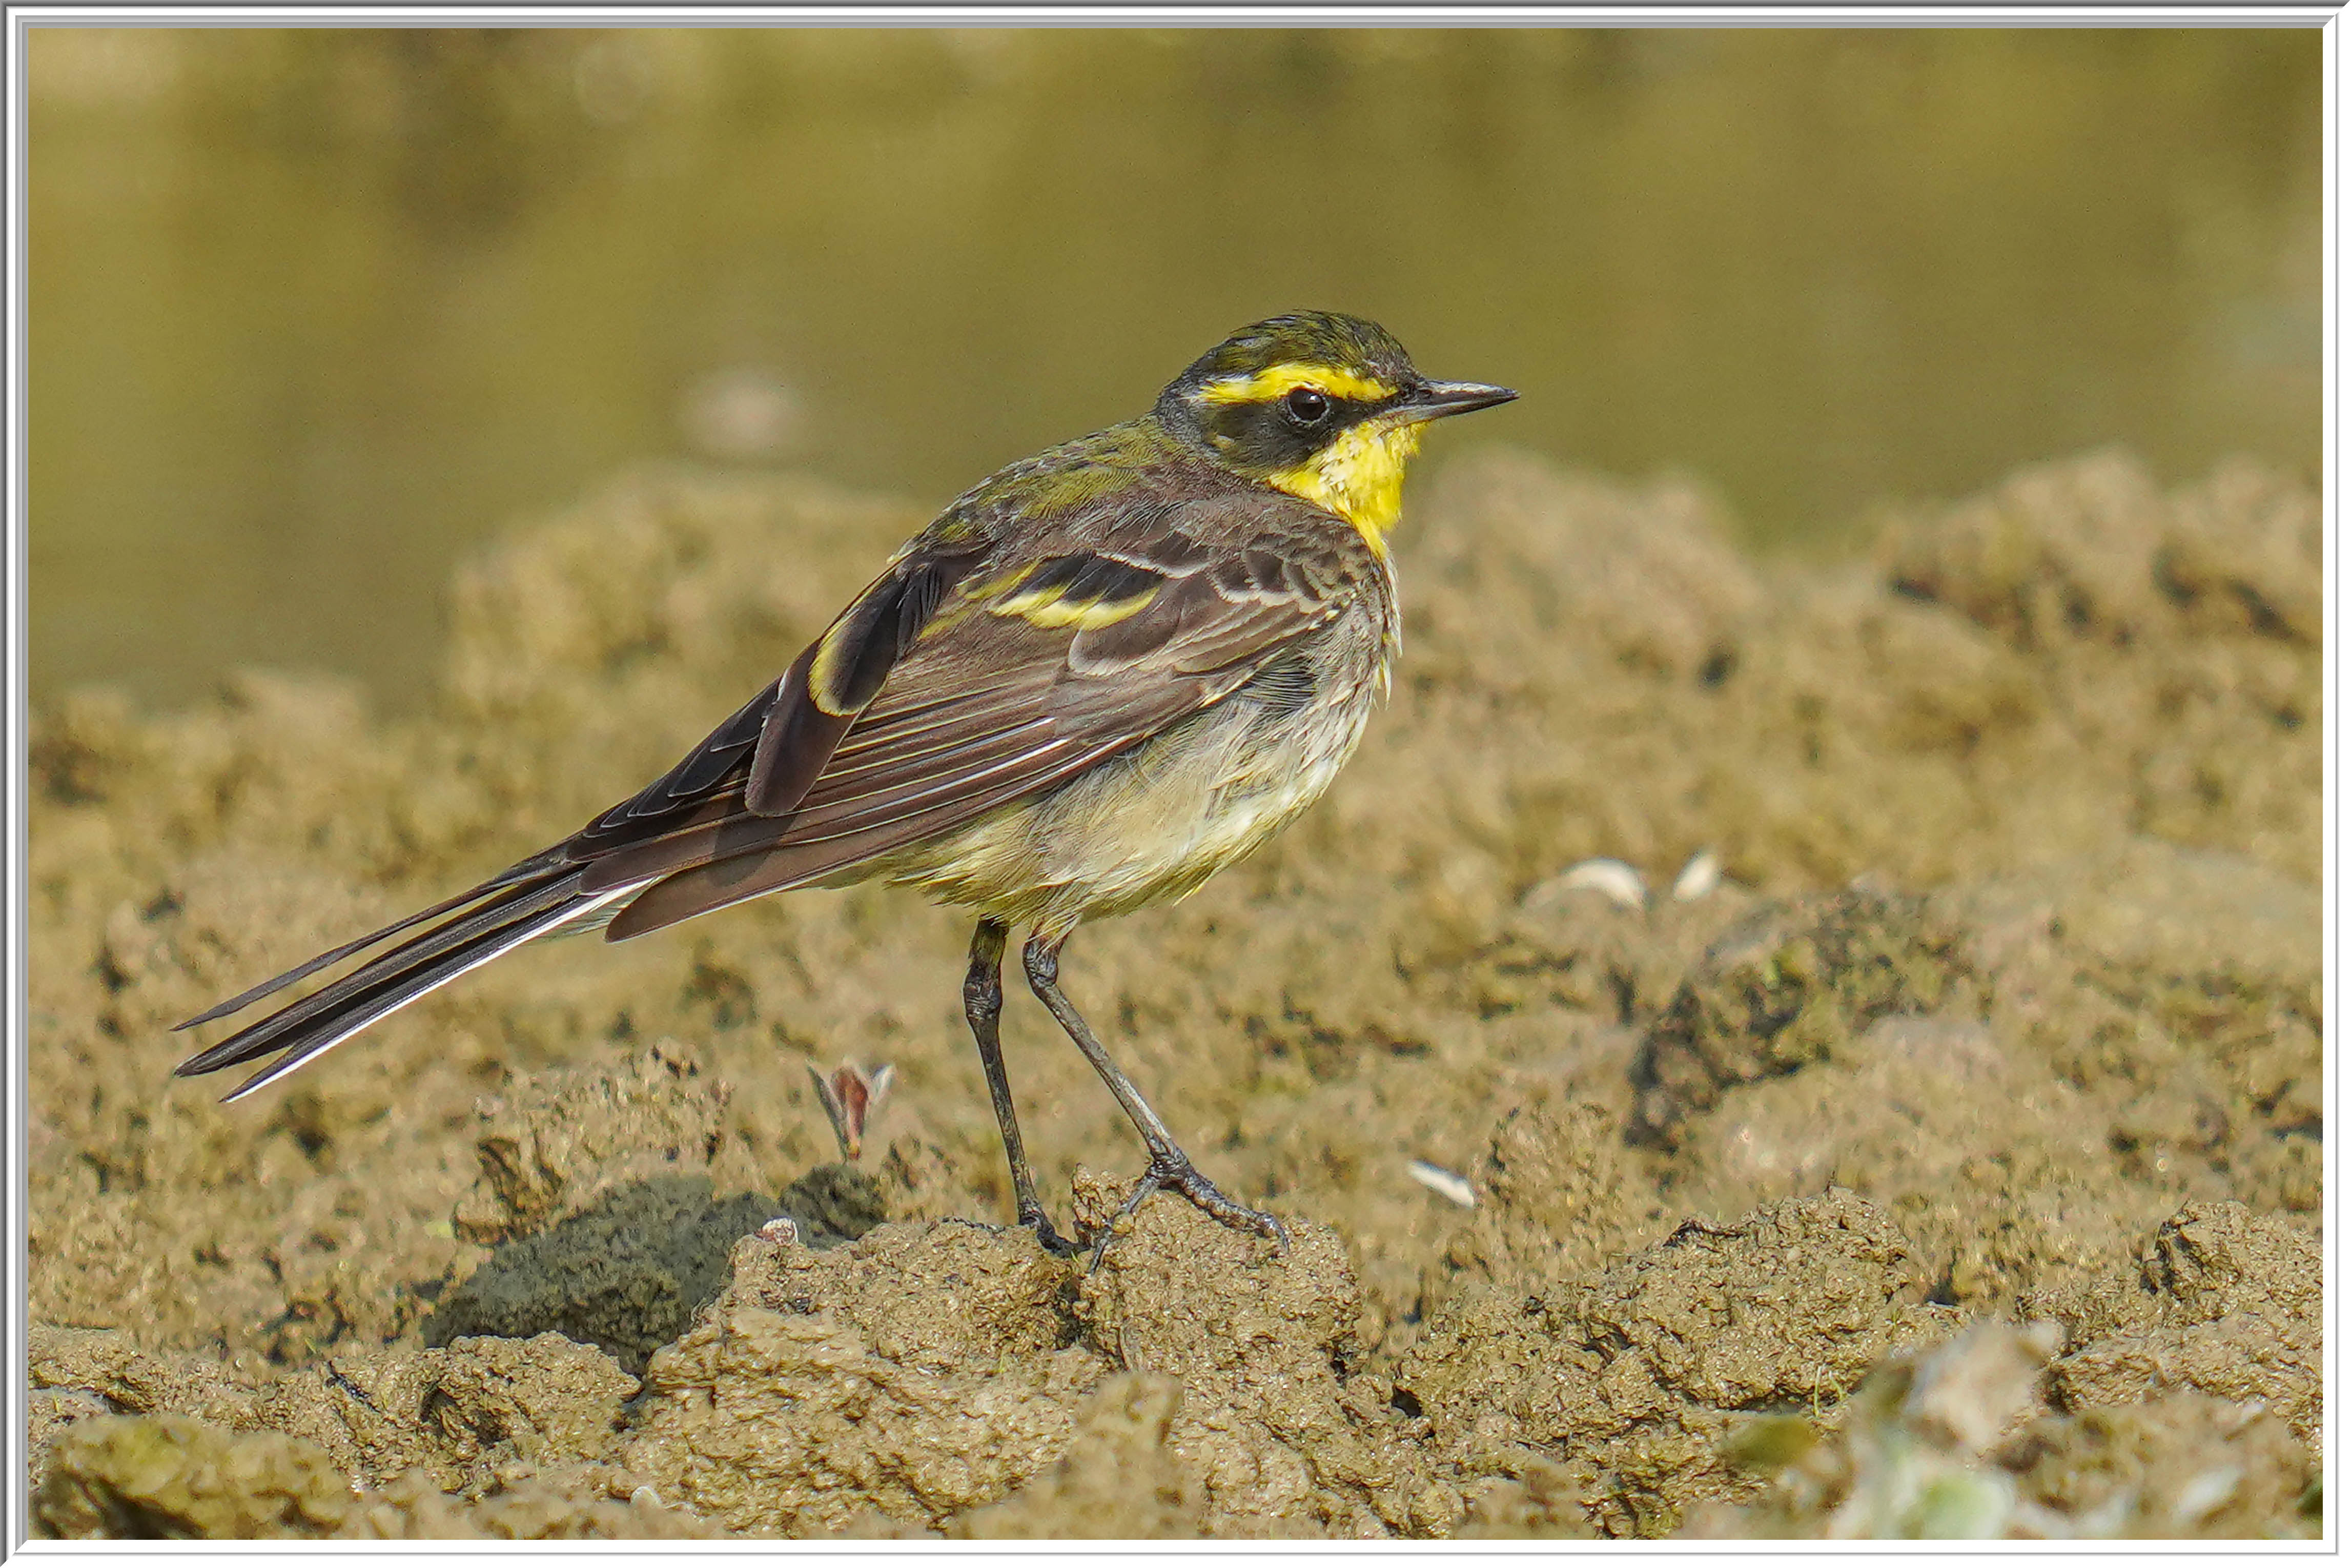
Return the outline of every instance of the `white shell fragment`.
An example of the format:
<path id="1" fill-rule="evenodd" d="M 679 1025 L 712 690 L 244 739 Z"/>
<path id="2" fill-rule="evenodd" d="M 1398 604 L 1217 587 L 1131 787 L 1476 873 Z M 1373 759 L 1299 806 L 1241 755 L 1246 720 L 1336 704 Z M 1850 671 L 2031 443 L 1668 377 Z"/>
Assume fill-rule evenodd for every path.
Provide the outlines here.
<path id="1" fill-rule="evenodd" d="M 1407 1171 L 1414 1179 L 1437 1195 L 1464 1208 L 1475 1208 L 1478 1199 L 1476 1187 L 1467 1177 L 1423 1160 L 1415 1159 L 1408 1163 Z"/>
<path id="2" fill-rule="evenodd" d="M 760 1239 L 781 1245 L 795 1245 L 799 1239 L 797 1224 L 789 1215 L 779 1215 L 764 1223 L 757 1234 Z"/>
<path id="3" fill-rule="evenodd" d="M 2245 1474 L 2242 1467 L 2231 1465 L 2204 1471 L 2189 1479 L 2179 1488 L 2172 1507 L 2173 1523 L 2185 1528 L 2200 1522 L 2233 1498 Z"/>
<path id="4" fill-rule="evenodd" d="M 1693 855 L 1676 878 L 1671 890 L 1672 898 L 1677 902 L 1694 902 L 1714 892 L 1722 883 L 1720 861 L 1712 849 L 1702 849 Z"/>
<path id="5" fill-rule="evenodd" d="M 1641 873 L 1626 862 L 1612 858 L 1594 858 L 1576 863 L 1556 880 L 1562 889 L 1586 889 L 1597 892 L 1627 910 L 1643 908 L 1647 901 L 1647 890 Z"/>

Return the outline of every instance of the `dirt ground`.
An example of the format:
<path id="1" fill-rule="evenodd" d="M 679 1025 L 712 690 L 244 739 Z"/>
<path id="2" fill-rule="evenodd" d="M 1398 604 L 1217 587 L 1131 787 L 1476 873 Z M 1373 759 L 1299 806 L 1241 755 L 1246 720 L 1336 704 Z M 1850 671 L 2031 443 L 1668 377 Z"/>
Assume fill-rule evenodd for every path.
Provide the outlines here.
<path id="1" fill-rule="evenodd" d="M 1155 1197 L 1092 1273 L 1015 1231 L 994 1122 L 958 1009 L 966 925 L 895 889 L 791 894 L 625 945 L 554 942 L 469 976 L 251 1102 L 215 1103 L 227 1081 L 173 1081 L 178 1019 L 559 837 L 656 771 L 785 662 L 920 517 L 797 480 L 647 472 L 502 545 L 457 582 L 444 687 L 418 718 L 381 721 L 346 685 L 255 674 L 201 710 L 150 715 L 99 692 L 36 716 L 29 888 L 32 1432 L 37 1526 L 63 1536 L 2286 1535 L 2319 1526 L 2321 1091 L 2321 520 L 2306 486 L 2242 465 L 2169 494 L 2112 453 L 2022 472 L 1987 496 L 1891 519 L 1865 559 L 1759 567 L 1689 487 L 1626 488 L 1492 450 L 1436 473 L 1397 545 L 1408 629 L 1394 700 L 1329 798 L 1284 837 L 1184 904 L 1081 932 L 1063 975 L 1180 1140 L 1227 1189 L 1289 1218 L 1288 1252 Z M 1085 1063 L 1025 995 L 1007 1004 L 1008 1055 L 1032 1154 L 1064 1229 L 1113 1210 L 1141 1151 Z M 848 1061 L 895 1075 L 859 1161 L 845 1163 L 810 1082 Z"/>

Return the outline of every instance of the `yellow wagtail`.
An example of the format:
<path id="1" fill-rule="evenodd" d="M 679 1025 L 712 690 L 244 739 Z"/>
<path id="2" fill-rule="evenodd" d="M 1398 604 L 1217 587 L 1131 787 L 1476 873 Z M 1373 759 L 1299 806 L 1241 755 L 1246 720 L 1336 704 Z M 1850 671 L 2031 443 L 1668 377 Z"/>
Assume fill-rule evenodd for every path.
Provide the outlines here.
<path id="1" fill-rule="evenodd" d="M 1186 895 L 1317 800 L 1353 750 L 1388 681 L 1400 628 L 1384 536 L 1398 519 L 1403 475 L 1428 421 L 1510 401 L 1507 388 L 1425 379 L 1390 333 L 1357 317 L 1306 311 L 1254 323 L 1200 357 L 1139 417 L 1004 467 L 947 506 L 789 667 L 661 778 L 568 838 L 452 898 L 307 962 L 180 1025 L 216 1020 L 343 960 L 367 956 L 339 977 L 184 1061 L 183 1076 L 277 1055 L 228 1098 L 270 1083 L 400 1007 L 534 938 L 598 927 L 617 941 L 773 891 L 884 879 L 978 914 L 963 994 L 1010 1165 L 1019 1223 L 1066 1252 L 1037 1196 L 998 1043 L 1001 956 L 1010 926 L 1027 925 L 1025 977 L 1138 1127 L 1150 1160 L 1123 1212 L 1160 1187 L 1175 1189 L 1219 1219 L 1282 1239 L 1280 1222 L 1227 1197 L 1196 1170 L 1059 987 L 1059 954 L 1080 924 Z"/>

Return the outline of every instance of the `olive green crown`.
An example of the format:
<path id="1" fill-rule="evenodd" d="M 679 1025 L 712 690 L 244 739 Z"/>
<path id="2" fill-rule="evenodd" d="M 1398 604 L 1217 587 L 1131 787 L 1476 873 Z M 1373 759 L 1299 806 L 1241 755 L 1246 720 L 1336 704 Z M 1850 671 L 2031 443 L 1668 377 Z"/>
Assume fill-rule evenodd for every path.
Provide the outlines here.
<path id="1" fill-rule="evenodd" d="M 1334 311 L 1297 311 L 1271 317 L 1241 329 L 1193 362 L 1162 394 L 1163 402 L 1181 398 L 1211 382 L 1252 375 L 1282 364 L 1313 365 L 1349 371 L 1392 386 L 1406 385 L 1418 378 L 1405 350 L 1389 332 L 1373 321 Z"/>

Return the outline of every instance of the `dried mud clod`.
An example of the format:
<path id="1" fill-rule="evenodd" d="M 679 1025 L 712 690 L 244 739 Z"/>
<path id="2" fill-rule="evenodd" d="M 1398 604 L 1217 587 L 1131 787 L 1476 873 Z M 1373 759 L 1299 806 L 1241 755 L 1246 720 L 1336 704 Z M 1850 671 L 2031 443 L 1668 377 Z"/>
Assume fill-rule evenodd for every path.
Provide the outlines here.
<path id="1" fill-rule="evenodd" d="M 1719 1454 L 1722 1439 L 1742 1412 L 1773 1406 L 1803 1411 L 1833 1406 L 1890 1349 L 1949 1332 L 1949 1321 L 1921 1303 L 1926 1291 L 1906 1240 L 1883 1212 L 1847 1192 L 1770 1206 L 1729 1228 L 1688 1223 L 1657 1244 L 1599 1274 L 1538 1295 L 1492 1286 L 1466 1292 L 1436 1321 L 1395 1376 L 1398 1400 L 1430 1421 L 1432 1450 L 1467 1476 L 1516 1476 L 1535 1457 L 1565 1464 L 1583 1491 L 1593 1521 L 1610 1534 L 1661 1534 L 1698 1501 L 1736 1496 L 1752 1488 Z"/>
<path id="2" fill-rule="evenodd" d="M 712 1526 L 636 1494 L 640 1479 L 605 1462 L 637 1384 L 602 1354 L 549 1333 L 529 1341 L 470 1339 L 444 1349 L 358 1354 L 250 1386 L 221 1381 L 198 1360 L 146 1357 L 115 1333 L 42 1332 L 35 1343 L 35 1379 L 78 1379 L 82 1402 L 98 1409 L 55 1434 L 35 1474 L 36 1524 L 45 1534 L 238 1538 L 269 1536 L 555 1538 L 712 1534 Z M 204 1418 L 154 1407 L 168 1401 Z"/>
<path id="3" fill-rule="evenodd" d="M 998 1500 L 1058 1462 L 1071 1441 L 1073 1406 L 1109 1370 L 1099 1356 L 1077 1343 L 1070 1266 L 1044 1252 L 1029 1232 L 940 1222 L 880 1228 L 855 1243 L 826 1252 L 754 1238 L 737 1243 L 731 1282 L 681 1340 L 653 1356 L 634 1421 L 620 1449 L 624 1463 L 669 1498 L 739 1532 L 764 1534 L 935 1529 L 958 1513 Z"/>
<path id="4" fill-rule="evenodd" d="M 1895 1012 L 1929 1013 L 1946 1008 L 1971 1010 L 1976 998 L 1954 933 L 1932 927 L 1925 900 L 1855 888 L 1828 898 L 1761 909 L 1708 949 L 1650 1031 L 1634 1068 L 1640 1097 L 1635 1136 L 1662 1141 L 1687 1116 L 1713 1106 L 1725 1088 L 1792 1071 L 1834 1055 L 1877 1019 Z"/>
<path id="5" fill-rule="evenodd" d="M 745 1176 L 739 1155 L 729 1161 L 726 1114 L 733 1090 L 725 1082 L 705 1079 L 692 1048 L 667 1040 L 631 1060 L 541 1074 L 499 1095 L 484 1097 L 475 1108 L 482 1125 L 475 1144 L 481 1174 L 452 1219 L 459 1237 L 486 1246 L 538 1232 L 562 1219 L 589 1211 L 609 1192 L 663 1178 L 709 1175 L 716 1164 L 726 1176 Z"/>
<path id="6" fill-rule="evenodd" d="M 2322 1099 L 2320 912 L 2315 890 L 2242 854 L 2133 840 L 2095 856 L 1994 878 L 1938 894 L 1938 901 L 1968 932 L 1972 961 L 1995 977 L 1988 1019 L 2017 1059 L 2034 1059 L 2101 1105 L 2111 1127 L 2107 1140 L 2126 1176 L 2198 1196 L 2314 1215 L 2320 1197 Z"/>
<path id="7" fill-rule="evenodd" d="M 1644 1152 L 1626 1144 L 1622 1109 L 1597 1096 L 1568 1096 L 1539 1089 L 1505 1113 L 1491 1134 L 1486 1158 L 1476 1169 L 1477 1208 L 1454 1230 L 1422 1274 L 1415 1317 L 1426 1320 L 1464 1290 L 1482 1284 L 1538 1292 L 1595 1271 L 1625 1255 L 1663 1239 L 1676 1222 L 1659 1198 Z"/>
<path id="8" fill-rule="evenodd" d="M 86 1538 L 317 1538 L 335 1534 L 354 1508 L 349 1482 L 316 1445 L 276 1433 L 230 1434 L 183 1416 L 101 1416 L 64 1434 L 36 1502 L 39 1521 L 52 1535 Z"/>
<path id="9" fill-rule="evenodd" d="M 1840 1539 L 2047 1539 L 2135 1537 L 2220 1539 L 2304 1536 L 2316 1531 L 2312 1455 L 2283 1423 L 2256 1403 L 2231 1403 L 2194 1393 L 2166 1392 L 2146 1401 L 2053 1413 L 2042 1398 L 2042 1368 L 2061 1337 L 2053 1324 L 1984 1323 L 1930 1351 L 1896 1356 L 1876 1371 L 1825 1427 L 1778 1416 L 1756 1420 L 1733 1434 L 1728 1450 L 1736 1461 L 1771 1476 L 1767 1487 L 1745 1505 L 1711 1504 L 1697 1512 L 1682 1534 L 1714 1539 L 1791 1536 Z"/>
<path id="10" fill-rule="evenodd" d="M 2292 1222 L 2227 1205 L 2189 1205 L 2155 1230 L 2136 1270 L 2066 1299 L 2067 1320 L 2017 1326 L 1986 1322 L 1932 1351 L 1895 1356 L 1825 1425 L 1767 1417 L 1734 1433 L 1731 1452 L 1771 1481 L 1747 1507 L 1707 1509 L 1692 1520 L 1691 1532 L 1722 1538 L 1774 1535 L 1934 1538 L 2296 1537 L 2317 1532 L 2315 1459 L 2320 1367 L 2317 1239 Z"/>
<path id="11" fill-rule="evenodd" d="M 37 1532 L 77 1539 L 533 1540 L 713 1538 L 722 1533 L 704 1520 L 667 1507 L 648 1491 L 617 1499 L 566 1482 L 520 1479 L 478 1499 L 453 1496 L 422 1472 L 407 1473 L 380 1488 L 355 1488 L 318 1445 L 271 1431 L 232 1432 L 180 1416 L 110 1416 L 87 1423 L 67 1437 L 33 1503 Z"/>
<path id="12" fill-rule="evenodd" d="M 441 1489 L 475 1495 L 504 1487 L 517 1471 L 549 1470 L 597 1458 L 611 1441 L 624 1403 L 638 1385 L 601 1352 L 547 1333 L 529 1340 L 464 1339 L 444 1348 L 358 1352 L 205 1401 L 199 1406 L 207 1421 L 239 1432 L 269 1431 L 303 1438 L 360 1486 L 382 1486 L 405 1474 L 422 1474 Z M 100 1373 L 96 1386 L 129 1412 L 149 1403 L 128 1388 L 132 1378 Z M 131 1356 L 125 1368 L 135 1375 L 146 1358 Z"/>
<path id="13" fill-rule="evenodd" d="M 2187 1205 L 2158 1228 L 2135 1275 L 2104 1292 L 2077 1294 L 2068 1300 L 2067 1353 L 2051 1367 L 2052 1392 L 2062 1408 L 2074 1410 L 2124 1404 L 2163 1391 L 2193 1391 L 2230 1403 L 2260 1405 L 2314 1448 L 2320 1443 L 2323 1386 L 2322 1249 L 2318 1237 L 2286 1218 L 2259 1215 L 2240 1203 Z"/>
<path id="14" fill-rule="evenodd" d="M 1079 1288 L 1078 1307 L 1089 1343 L 1120 1369 L 1182 1379 L 1184 1400 L 1170 1427 L 1170 1441 L 1203 1483 L 1206 1527 L 1216 1535 L 1371 1536 L 1428 1532 L 1458 1518 L 1458 1500 L 1435 1482 L 1394 1407 L 1385 1380 L 1360 1374 L 1357 1288 L 1343 1246 L 1330 1228 L 1292 1219 L 1288 1249 L 1218 1224 L 1164 1194 L 1145 1204 Z M 1081 1177 L 1076 1197 L 1081 1214 L 1113 1212 L 1125 1195 L 1113 1179 Z"/>
<path id="15" fill-rule="evenodd" d="M 713 1177 L 756 1183 L 759 1176 L 726 1123 L 731 1087 L 703 1078 L 692 1049 L 666 1039 L 631 1061 L 549 1073 L 475 1106 L 484 1126 L 476 1144 L 482 1174 L 455 1213 L 458 1234 L 494 1245 L 470 1274 L 439 1300 L 421 1327 L 426 1344 L 439 1346 L 465 1334 L 525 1339 L 550 1331 L 608 1351 L 632 1375 L 642 1375 L 651 1353 L 677 1338 L 724 1282 L 733 1244 L 779 1215 L 792 1219 L 799 1239 L 816 1247 L 838 1246 L 883 1222 L 891 1199 L 876 1178 L 851 1166 L 821 1165 L 798 1176 L 778 1197 L 737 1190 L 720 1196 Z"/>
<path id="16" fill-rule="evenodd" d="M 1077 1408 L 1067 1450 L 1052 1468 L 1004 1500 L 973 1509 L 950 1521 L 946 1533 L 961 1539 L 1165 1539 L 1207 1535 L 1207 1486 L 1196 1469 L 1180 1461 L 1173 1442 L 1186 1392 L 1180 1378 L 1144 1373 L 1113 1373 L 1098 1384 Z"/>
<path id="17" fill-rule="evenodd" d="M 2175 1391 L 2042 1419 L 1999 1456 L 2003 1467 L 2015 1474 L 2020 1504 L 2017 1533 L 2063 1537 L 2236 1540 L 2311 1538 L 2322 1529 L 2318 1468 L 2313 1452 L 2286 1423 L 2260 1405 Z"/>

